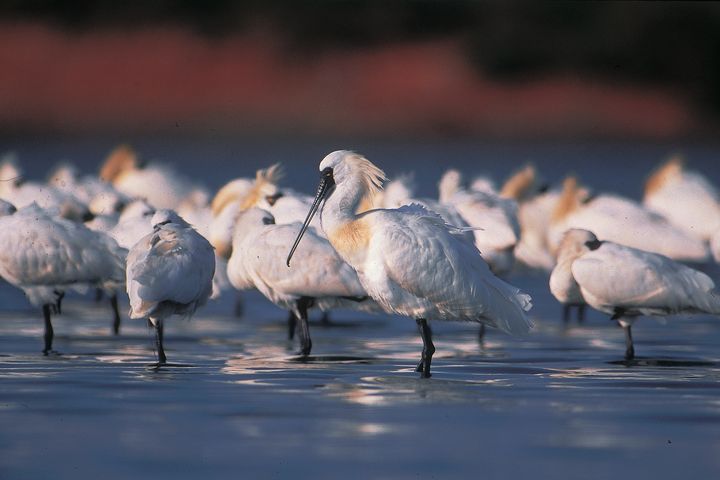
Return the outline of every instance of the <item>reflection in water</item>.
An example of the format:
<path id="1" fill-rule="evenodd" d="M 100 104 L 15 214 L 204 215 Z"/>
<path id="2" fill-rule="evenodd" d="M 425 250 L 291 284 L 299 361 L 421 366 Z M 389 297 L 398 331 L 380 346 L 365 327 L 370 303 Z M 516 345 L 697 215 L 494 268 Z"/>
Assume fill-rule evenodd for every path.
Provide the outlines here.
<path id="1" fill-rule="evenodd" d="M 38 353 L 41 329 L 36 320 L 6 314 L 0 323 L 0 443 L 9 454 L 0 456 L 0 471 L 25 474 L 30 466 L 33 479 L 54 474 L 48 465 L 63 465 L 67 456 L 83 452 L 81 464 L 98 471 L 113 466 L 121 479 L 146 471 L 165 472 L 169 465 L 180 465 L 173 478 L 194 478 L 211 464 L 222 478 L 242 471 L 251 476 L 269 465 L 288 465 L 285 477 L 322 461 L 358 462 L 359 477 L 373 476 L 364 466 L 372 464 L 391 472 L 387 477 L 414 478 L 419 456 L 428 455 L 421 468 L 438 468 L 436 478 L 467 477 L 517 463 L 519 479 L 535 475 L 534 466 L 547 460 L 580 465 L 571 475 L 581 477 L 589 461 L 608 469 L 608 477 L 626 475 L 632 459 L 655 454 L 671 438 L 673 450 L 663 451 L 677 461 L 690 461 L 704 479 L 720 468 L 713 463 L 720 406 L 720 359 L 715 347 L 720 341 L 717 321 L 701 317 L 688 324 L 641 322 L 643 355 L 631 365 L 615 362 L 623 344 L 622 332 L 605 322 L 589 323 L 563 333 L 559 324 L 553 324 L 556 304 L 535 314 L 540 328 L 526 338 L 514 338 L 489 330 L 483 350 L 477 343 L 475 325 L 434 325 L 437 351 L 432 379 L 420 379 L 415 372 L 422 341 L 407 322 L 375 322 L 370 329 L 350 316 L 353 328 L 313 328 L 314 354 L 306 360 L 296 356 L 297 344 L 286 341 L 284 318 L 275 308 L 252 300 L 245 305 L 251 314 L 240 320 L 231 317 L 232 301 L 224 314 L 201 315 L 191 322 L 169 322 L 166 332 L 171 364 L 155 370 L 152 338 L 142 322 L 127 322 L 118 338 L 109 335 L 105 312 L 69 314 L 57 326 L 59 357 L 44 357 Z M 663 469 L 645 461 L 643 474 L 658 476 Z M 32 462 L 42 439 L 44 462 Z M 71 426 L 74 441 L 66 441 Z M 539 291 L 532 283 L 524 289 Z"/>

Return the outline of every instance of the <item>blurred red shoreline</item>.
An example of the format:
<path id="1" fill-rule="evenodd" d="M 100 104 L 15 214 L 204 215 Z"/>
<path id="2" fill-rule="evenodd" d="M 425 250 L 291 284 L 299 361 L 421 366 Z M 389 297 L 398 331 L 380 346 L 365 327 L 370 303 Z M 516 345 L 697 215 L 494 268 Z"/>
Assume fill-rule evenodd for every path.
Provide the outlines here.
<path id="1" fill-rule="evenodd" d="M 202 134 L 211 130 L 228 133 L 339 134 L 393 136 L 485 136 L 505 139 L 563 137 L 663 139 L 717 134 L 717 125 L 707 123 L 682 94 L 670 90 L 560 74 L 510 83 L 486 79 L 466 62 L 459 42 L 452 40 L 387 45 L 380 48 L 329 52 L 301 56 L 290 54 L 270 35 L 259 31 L 212 40 L 175 27 L 132 30 L 109 30 L 71 33 L 39 24 L 0 24 L 0 132 L 98 133 L 111 131 L 161 133 L 183 126 L 183 132 Z"/>

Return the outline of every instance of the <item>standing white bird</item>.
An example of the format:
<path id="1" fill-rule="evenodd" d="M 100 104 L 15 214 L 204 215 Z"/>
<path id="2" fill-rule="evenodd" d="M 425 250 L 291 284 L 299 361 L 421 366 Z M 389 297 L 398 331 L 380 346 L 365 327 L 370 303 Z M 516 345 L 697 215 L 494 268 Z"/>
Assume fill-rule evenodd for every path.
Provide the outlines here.
<path id="1" fill-rule="evenodd" d="M 720 292 L 716 292 L 713 280 L 705 274 L 663 256 L 606 241 L 601 241 L 590 231 L 579 229 L 570 229 L 564 235 L 558 254 L 558 262 L 550 277 L 550 288 L 553 295 L 563 304 L 578 305 L 586 303 L 597 310 L 608 314 L 622 326 L 626 335 L 626 360 L 634 359 L 634 348 L 631 329 L 633 323 L 640 315 L 666 315 L 682 313 L 701 313 L 720 314 Z"/>
<path id="2" fill-rule="evenodd" d="M 307 310 L 315 305 L 323 311 L 332 308 L 355 308 L 362 305 L 366 310 L 376 306 L 362 287 L 354 270 L 335 251 L 328 241 L 316 234 L 312 228 L 307 233 L 306 240 L 296 253 L 297 264 L 288 270 L 285 264 L 288 245 L 297 237 L 303 225 L 298 222 L 292 224 L 276 225 L 271 214 L 258 208 L 252 208 L 239 215 L 233 241 L 233 252 L 228 264 L 228 277 L 232 285 L 238 289 L 256 288 L 275 305 L 291 312 L 289 319 L 289 339 L 293 338 L 295 322 L 299 320 L 301 348 L 300 354 L 306 356 L 310 354 L 312 346 L 309 330 Z"/>
<path id="3" fill-rule="evenodd" d="M 113 305 L 117 309 L 115 291 L 124 283 L 124 268 L 125 252 L 107 235 L 89 230 L 81 224 L 50 215 L 34 203 L 14 213 L 10 213 L 14 209 L 2 208 L 10 214 L 0 217 L 0 276 L 23 291 L 33 305 L 42 306 L 45 323 L 44 346 L 43 354 L 47 355 L 51 351 L 54 334 L 51 321 L 51 312 L 61 313 L 61 301 L 67 288 L 83 292 L 89 287 L 100 288 L 112 295 Z M 119 316 L 115 309 L 115 328 L 119 327 Z"/>
<path id="4" fill-rule="evenodd" d="M 385 173 L 361 155 L 347 151 L 336 151 L 326 156 L 320 163 L 321 179 L 314 202 L 288 256 L 288 265 L 312 218 L 322 203 L 321 224 L 331 244 L 344 260 L 354 268 L 366 292 L 386 311 L 415 318 L 423 340 L 423 354 L 416 370 L 424 377 L 429 377 L 434 346 L 427 320 L 456 320 L 482 322 L 511 333 L 526 333 L 532 325 L 525 312 L 531 308 L 531 297 L 494 276 L 476 248 L 470 246 L 455 237 L 440 217 L 419 206 L 412 205 L 394 209 L 378 209 L 356 214 L 361 199 L 380 189 Z"/>
<path id="5" fill-rule="evenodd" d="M 174 314 L 190 316 L 209 299 L 212 289 L 212 282 L 215 266 L 215 260 L 212 245 L 172 210 L 158 210 L 152 218 L 153 231 L 141 239 L 130 251 L 127 258 L 126 277 L 126 284 L 131 306 L 130 318 L 148 318 L 155 330 L 158 366 L 165 364 L 167 360 L 163 346 L 163 320 Z"/>
<path id="6" fill-rule="evenodd" d="M 654 172 L 646 182 L 643 202 L 646 207 L 664 216 L 672 223 L 690 234 L 703 240 L 709 240 L 714 233 L 720 229 L 720 192 L 708 179 L 698 172 L 691 171 L 684 168 L 683 161 L 680 157 L 673 157 Z"/>

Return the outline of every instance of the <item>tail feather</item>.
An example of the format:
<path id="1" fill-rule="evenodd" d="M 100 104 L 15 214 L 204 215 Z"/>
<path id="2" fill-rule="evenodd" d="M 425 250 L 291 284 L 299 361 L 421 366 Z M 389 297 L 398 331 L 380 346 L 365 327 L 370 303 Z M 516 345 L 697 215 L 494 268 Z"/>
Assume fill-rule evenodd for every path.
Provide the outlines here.
<path id="1" fill-rule="evenodd" d="M 493 297 L 497 300 L 490 307 L 485 317 L 491 320 L 494 326 L 507 333 L 515 335 L 528 333 L 534 326 L 532 320 L 527 316 L 527 312 L 532 308 L 532 300 L 531 296 L 499 279 L 493 282 L 493 286 L 501 294 Z"/>

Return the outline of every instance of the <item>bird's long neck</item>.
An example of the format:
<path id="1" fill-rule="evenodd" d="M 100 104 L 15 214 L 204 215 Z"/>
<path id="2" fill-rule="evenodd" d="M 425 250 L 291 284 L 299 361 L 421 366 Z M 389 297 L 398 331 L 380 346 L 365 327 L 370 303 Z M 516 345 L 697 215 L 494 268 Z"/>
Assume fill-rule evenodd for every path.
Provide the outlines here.
<path id="1" fill-rule="evenodd" d="M 334 248 L 342 258 L 357 270 L 361 268 L 370 236 L 368 225 L 363 220 L 363 215 L 356 215 L 358 207 L 366 193 L 360 184 L 338 185 L 335 190 L 327 199 L 321 210 L 321 225 L 328 239 Z"/>
<path id="2" fill-rule="evenodd" d="M 329 236 L 334 231 L 358 219 L 356 213 L 361 202 L 366 193 L 360 182 L 345 182 L 342 184 L 336 185 L 335 190 L 326 200 L 320 212 L 323 231 Z"/>

